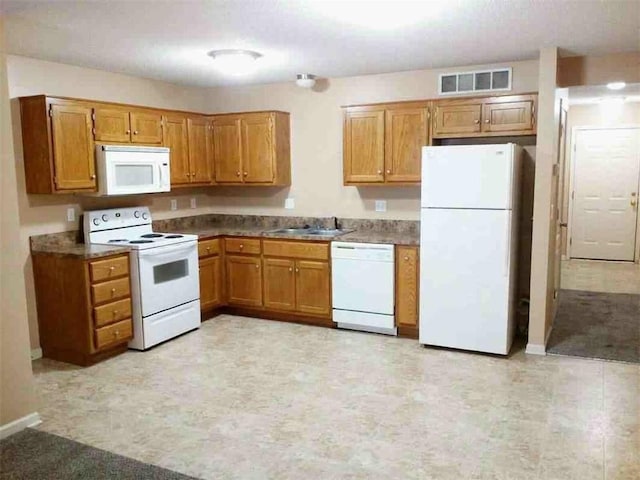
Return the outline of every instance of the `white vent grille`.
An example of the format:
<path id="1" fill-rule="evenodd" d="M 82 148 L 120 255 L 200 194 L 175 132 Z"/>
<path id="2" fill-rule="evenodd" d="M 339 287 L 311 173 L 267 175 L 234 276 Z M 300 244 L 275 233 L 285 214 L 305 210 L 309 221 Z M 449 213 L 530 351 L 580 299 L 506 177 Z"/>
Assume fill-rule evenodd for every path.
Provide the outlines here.
<path id="1" fill-rule="evenodd" d="M 512 87 L 512 68 L 500 68 L 498 69 L 461 72 L 444 73 L 439 75 L 439 95 L 452 95 L 479 92 L 510 91 Z"/>

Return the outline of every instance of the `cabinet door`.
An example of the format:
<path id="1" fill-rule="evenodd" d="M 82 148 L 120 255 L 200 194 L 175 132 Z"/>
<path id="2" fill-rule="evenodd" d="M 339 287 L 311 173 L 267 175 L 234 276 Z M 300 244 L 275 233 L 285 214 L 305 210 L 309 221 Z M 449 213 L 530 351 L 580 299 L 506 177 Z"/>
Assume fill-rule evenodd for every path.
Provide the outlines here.
<path id="1" fill-rule="evenodd" d="M 226 256 L 227 276 L 227 285 L 228 303 L 234 305 L 257 306 L 262 306 L 262 274 L 260 266 L 261 262 L 260 257 L 244 256 Z"/>
<path id="2" fill-rule="evenodd" d="M 54 179 L 56 190 L 69 190 L 96 189 L 95 160 L 94 143 L 92 129 L 92 109 L 88 107 L 60 105 L 51 105 L 52 140 L 53 140 L 55 174 Z"/>
<path id="3" fill-rule="evenodd" d="M 131 141 L 134 143 L 155 144 L 161 144 L 163 140 L 162 127 L 162 117 L 160 114 L 141 112 L 130 112 L 130 119 L 132 131 Z"/>
<path id="4" fill-rule="evenodd" d="M 189 168 L 187 122 L 186 118 L 181 116 L 164 116 L 164 138 L 163 145 L 170 148 L 170 161 L 171 185 L 189 184 L 192 176 Z"/>
<path id="5" fill-rule="evenodd" d="M 295 263 L 293 260 L 285 259 L 266 258 L 263 260 L 264 282 L 264 306 L 269 309 L 284 310 L 295 310 L 295 272 L 294 274 Z"/>
<path id="6" fill-rule="evenodd" d="M 491 103 L 486 103 L 483 107 L 483 115 L 482 132 L 504 132 L 508 134 L 532 132 L 531 134 L 535 133 L 533 128 L 534 124 L 534 102 L 532 98 L 528 100 L 511 102 Z"/>
<path id="7" fill-rule="evenodd" d="M 272 134 L 272 127 L 273 123 L 270 114 L 248 114 L 242 116 L 241 121 L 242 155 L 242 173 L 244 182 L 249 183 L 272 183 L 274 179 L 274 154 Z"/>
<path id="8" fill-rule="evenodd" d="M 221 257 L 217 255 L 201 259 L 199 262 L 200 284 L 200 296 L 201 310 L 207 310 L 222 304 L 222 266 Z"/>
<path id="9" fill-rule="evenodd" d="M 481 129 L 480 124 L 480 120 L 482 103 L 471 103 L 473 104 L 453 105 L 437 105 L 435 109 L 433 131 L 433 136 L 446 137 L 449 135 L 458 136 L 462 134 L 470 134 L 479 133 Z"/>
<path id="10" fill-rule="evenodd" d="M 396 312 L 396 325 L 400 327 L 404 326 L 414 328 L 418 328 L 418 287 L 419 277 L 418 272 L 419 264 L 417 247 L 396 246 L 396 292 L 395 296 Z"/>
<path id="11" fill-rule="evenodd" d="M 203 183 L 207 184 L 212 182 L 212 151 L 210 143 L 208 142 L 209 138 L 210 124 L 207 118 L 203 117 L 191 117 L 187 120 L 188 130 L 188 141 L 189 165 L 192 183 Z"/>
<path id="12" fill-rule="evenodd" d="M 385 181 L 390 182 L 419 182 L 421 178 L 421 163 L 422 147 L 427 145 L 428 141 L 427 134 L 427 108 L 414 108 L 412 109 L 394 109 L 386 111 L 385 128 Z"/>
<path id="13" fill-rule="evenodd" d="M 241 163 L 240 128 L 240 119 L 236 116 L 224 116 L 213 119 L 214 166 L 216 183 L 238 183 L 242 182 L 241 171 L 242 167 Z"/>
<path id="14" fill-rule="evenodd" d="M 296 262 L 296 310 L 302 313 L 331 317 L 330 275 L 329 264 L 324 262 L 300 260 Z"/>
<path id="15" fill-rule="evenodd" d="M 96 108 L 94 111 L 95 140 L 103 142 L 114 142 L 129 143 L 131 135 L 129 112 L 127 110 L 103 108 Z"/>
<path id="16" fill-rule="evenodd" d="M 344 183 L 378 183 L 384 181 L 384 125 L 385 111 L 381 109 L 372 111 L 358 112 L 345 112 L 344 127 L 344 159 Z"/>

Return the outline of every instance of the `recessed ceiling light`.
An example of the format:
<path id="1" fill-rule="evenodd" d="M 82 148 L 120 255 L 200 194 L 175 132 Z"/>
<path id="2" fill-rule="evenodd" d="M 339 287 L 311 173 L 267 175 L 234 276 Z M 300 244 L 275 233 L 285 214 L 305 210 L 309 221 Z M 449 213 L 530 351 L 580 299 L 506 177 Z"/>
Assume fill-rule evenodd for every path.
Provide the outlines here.
<path id="1" fill-rule="evenodd" d="M 611 90 L 620 90 L 625 88 L 626 84 L 626 83 L 621 81 L 619 82 L 611 82 L 607 84 L 607 88 Z"/>
<path id="2" fill-rule="evenodd" d="M 214 66 L 223 73 L 227 73 L 233 75 L 246 75 L 253 72 L 256 66 L 256 62 L 262 55 L 258 52 L 247 50 L 230 49 L 226 50 L 214 50 L 207 53 L 214 61 Z"/>

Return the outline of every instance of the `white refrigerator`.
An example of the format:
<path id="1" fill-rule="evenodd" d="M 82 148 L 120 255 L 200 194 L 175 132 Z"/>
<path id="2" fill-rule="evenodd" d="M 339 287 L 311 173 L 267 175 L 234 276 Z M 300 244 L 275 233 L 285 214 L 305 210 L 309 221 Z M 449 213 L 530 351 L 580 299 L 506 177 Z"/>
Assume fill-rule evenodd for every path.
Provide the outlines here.
<path id="1" fill-rule="evenodd" d="M 506 355 L 510 350 L 515 329 L 516 286 L 517 280 L 516 269 L 522 148 L 514 144 L 495 145 L 436 146 L 423 148 L 422 171 L 420 262 L 420 315 L 419 342 L 423 344 Z"/>

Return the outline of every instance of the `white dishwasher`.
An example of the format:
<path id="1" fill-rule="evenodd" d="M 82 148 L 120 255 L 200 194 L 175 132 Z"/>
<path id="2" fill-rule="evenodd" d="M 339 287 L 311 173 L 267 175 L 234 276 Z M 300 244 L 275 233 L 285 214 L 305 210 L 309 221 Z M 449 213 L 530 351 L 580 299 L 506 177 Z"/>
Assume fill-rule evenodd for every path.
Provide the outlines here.
<path id="1" fill-rule="evenodd" d="M 394 245 L 383 244 L 331 242 L 332 266 L 332 284 L 333 320 L 341 328 L 393 335 L 397 334 L 394 317 Z"/>

